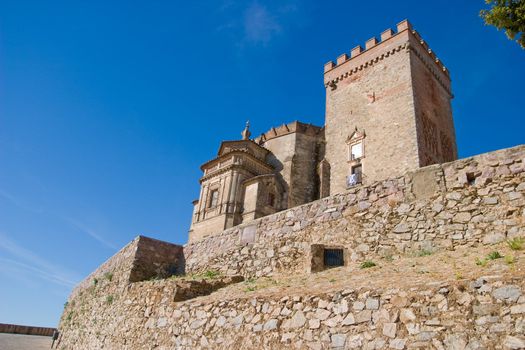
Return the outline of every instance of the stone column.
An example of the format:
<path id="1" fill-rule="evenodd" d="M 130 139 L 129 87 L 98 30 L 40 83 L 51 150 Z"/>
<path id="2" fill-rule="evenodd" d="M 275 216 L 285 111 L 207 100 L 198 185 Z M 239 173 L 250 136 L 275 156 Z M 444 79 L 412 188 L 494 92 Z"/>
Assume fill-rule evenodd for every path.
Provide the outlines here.
<path id="1" fill-rule="evenodd" d="M 230 212 L 235 212 L 236 205 L 237 189 L 238 175 L 239 177 L 238 171 L 234 170 L 233 169 L 230 185 L 230 189 L 229 198 L 228 202 L 232 205 L 233 205 L 233 210 Z"/>

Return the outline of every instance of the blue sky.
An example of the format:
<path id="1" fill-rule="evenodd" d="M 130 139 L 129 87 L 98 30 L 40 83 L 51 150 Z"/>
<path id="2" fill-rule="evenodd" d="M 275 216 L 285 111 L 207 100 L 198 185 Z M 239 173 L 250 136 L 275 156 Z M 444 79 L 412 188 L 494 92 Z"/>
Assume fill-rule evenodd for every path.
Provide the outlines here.
<path id="1" fill-rule="evenodd" d="M 214 156 L 221 140 L 238 139 L 247 119 L 251 121 L 254 136 L 293 119 L 323 125 L 325 92 L 322 81 L 323 64 L 408 17 L 451 72 L 454 95 L 453 106 L 459 153 L 463 157 L 523 143 L 523 83 L 525 79 L 525 51 L 492 27 L 484 26 L 478 15 L 484 1 L 376 1 L 374 6 L 354 1 L 61 1 L 1 0 L 0 13 L 0 322 L 55 326 L 68 295 L 74 285 L 139 233 L 179 244 L 186 243 L 191 213 L 191 201 L 198 197 L 199 165 Z"/>

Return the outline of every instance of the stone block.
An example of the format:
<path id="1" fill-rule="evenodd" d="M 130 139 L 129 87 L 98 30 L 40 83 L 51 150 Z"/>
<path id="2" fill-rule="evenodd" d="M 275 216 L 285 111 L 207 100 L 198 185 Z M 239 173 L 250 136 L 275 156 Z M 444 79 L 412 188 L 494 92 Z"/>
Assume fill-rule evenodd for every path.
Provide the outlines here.
<path id="1" fill-rule="evenodd" d="M 406 323 L 414 321 L 417 318 L 412 310 L 413 309 L 405 308 L 400 310 L 400 318 L 401 322 Z"/>
<path id="2" fill-rule="evenodd" d="M 397 324 L 395 323 L 387 323 L 383 324 L 383 331 L 382 329 L 383 335 L 384 335 L 390 338 L 394 338 L 396 337 L 397 329 Z"/>

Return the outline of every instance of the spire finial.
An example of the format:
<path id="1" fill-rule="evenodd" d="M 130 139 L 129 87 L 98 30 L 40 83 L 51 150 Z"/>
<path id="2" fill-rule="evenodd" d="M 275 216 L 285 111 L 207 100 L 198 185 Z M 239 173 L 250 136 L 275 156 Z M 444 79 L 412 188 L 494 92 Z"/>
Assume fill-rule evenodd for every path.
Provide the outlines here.
<path id="1" fill-rule="evenodd" d="M 249 130 L 250 125 L 249 120 L 246 123 L 245 129 L 241 133 L 243 141 L 244 140 L 249 140 L 249 138 L 251 134 Z"/>

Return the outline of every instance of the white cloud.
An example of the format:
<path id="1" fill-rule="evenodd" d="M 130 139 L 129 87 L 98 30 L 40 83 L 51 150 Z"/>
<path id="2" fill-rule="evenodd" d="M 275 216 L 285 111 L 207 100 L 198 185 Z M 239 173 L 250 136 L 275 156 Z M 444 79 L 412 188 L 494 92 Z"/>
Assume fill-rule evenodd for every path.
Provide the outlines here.
<path id="1" fill-rule="evenodd" d="M 283 37 L 295 28 L 303 26 L 309 21 L 312 7 L 311 0 L 290 0 L 266 1 L 254 0 L 248 3 L 234 0 L 223 0 L 222 4 L 217 10 L 217 15 L 223 22 L 216 27 L 216 30 L 230 36 L 239 49 L 249 45 L 256 45 L 267 46 L 278 37 Z"/>
<path id="2" fill-rule="evenodd" d="M 250 42 L 257 43 L 267 44 L 274 36 L 279 34 L 282 30 L 281 26 L 278 22 L 276 17 L 264 6 L 254 1 L 247 9 L 244 15 L 244 25 L 245 39 Z"/>
<path id="3" fill-rule="evenodd" d="M 29 206 L 20 200 L 10 193 L 2 189 L 0 189 L 0 197 L 2 197 L 7 200 L 11 202 L 15 205 L 25 210 L 33 212 L 38 214 L 42 214 L 44 212 L 40 209 L 36 209 Z"/>
<path id="4" fill-rule="evenodd" d="M 72 225 L 79 230 L 85 233 L 102 244 L 109 248 L 114 250 L 118 250 L 119 248 L 114 244 L 110 242 L 103 237 L 94 230 L 88 227 L 82 223 L 77 220 L 70 218 L 68 218 L 64 217 L 63 219 L 70 223 Z"/>
<path id="5" fill-rule="evenodd" d="M 114 244 L 107 240 L 102 236 L 92 229 L 88 227 L 79 221 L 72 218 L 60 215 L 56 215 L 45 211 L 41 209 L 36 209 L 26 204 L 13 195 L 2 189 L 0 189 L 0 197 L 2 197 L 13 203 L 15 205 L 25 210 L 39 214 L 46 214 L 66 222 L 68 223 L 80 231 L 86 234 L 100 243 L 105 246 L 113 250 L 118 250 L 119 248 Z"/>
<path id="6" fill-rule="evenodd" d="M 0 270 L 6 273 L 11 273 L 24 272 L 28 275 L 32 276 L 69 288 L 73 287 L 81 278 L 77 273 L 54 264 L 40 257 L 31 251 L 23 247 L 0 232 L 0 250 L 12 257 L 10 258 L 0 257 L 0 265 L 4 266 Z"/>

